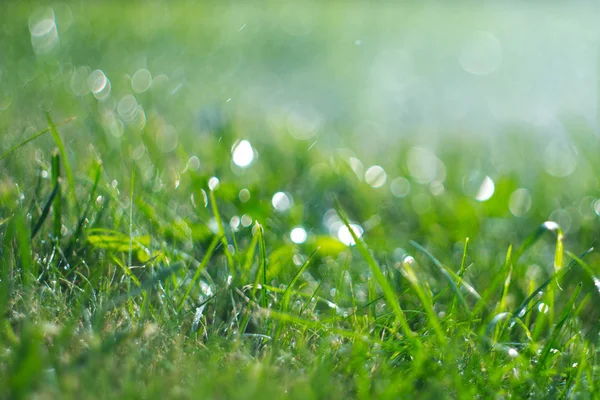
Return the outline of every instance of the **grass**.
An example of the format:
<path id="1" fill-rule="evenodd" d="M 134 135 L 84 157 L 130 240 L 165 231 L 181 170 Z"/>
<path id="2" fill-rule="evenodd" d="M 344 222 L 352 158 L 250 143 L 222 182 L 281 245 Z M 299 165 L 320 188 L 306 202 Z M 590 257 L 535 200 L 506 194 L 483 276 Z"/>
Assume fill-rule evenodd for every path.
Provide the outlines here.
<path id="1" fill-rule="evenodd" d="M 555 171 L 571 162 L 548 152 L 548 136 L 537 137 L 529 126 L 501 126 L 498 136 L 456 135 L 424 138 L 412 133 L 375 144 L 375 153 L 352 134 L 355 120 L 320 127 L 315 137 L 300 139 L 294 130 L 306 127 L 281 124 L 270 108 L 255 116 L 223 102 L 216 106 L 190 94 L 180 97 L 172 93 L 180 82 L 174 71 L 168 87 L 157 86 L 134 96 L 145 112 L 143 127 L 119 111 L 119 101 L 132 92 L 131 77 L 123 75 L 139 64 L 106 41 L 105 3 L 84 10 L 70 2 L 75 21 L 69 31 L 61 31 L 61 47 L 48 54 L 32 54 L 30 36 L 19 36 L 35 3 L 15 5 L 3 44 L 17 60 L 3 71 L 13 104 L 0 111 L 0 126 L 6 132 L 0 151 L 0 398 L 413 398 L 595 398 L 599 385 L 599 256 L 593 249 L 600 231 L 599 139 L 590 127 L 573 117 L 560 120 L 577 167 L 563 177 Z M 103 69 L 111 79 L 115 109 L 91 94 L 74 94 L 73 83 L 81 64 Z M 127 43 L 129 24 L 111 12 L 117 27 L 111 36 L 132 52 L 140 45 L 154 58 L 173 47 L 163 43 L 152 47 L 141 32 Z M 247 169 L 233 164 L 232 150 L 241 138 L 249 140 L 255 153 Z M 125 17 L 141 12 L 152 22 L 164 11 L 158 3 L 125 7 Z M 369 165 L 382 165 L 387 178 L 381 186 L 364 174 Z M 188 33 L 180 25 L 161 40 L 189 43 Z M 316 30 L 325 29 L 334 9 L 326 9 Z M 486 176 L 494 182 L 492 196 L 482 196 Z M 394 189 L 398 176 L 409 182 L 409 192 Z M 77 38 L 106 53 L 100 63 L 97 52 L 84 48 Z M 185 22 L 185 8 L 173 6 L 172 13 Z M 301 240 L 290 235 L 299 226 L 308 234 Z M 18 70 L 23 60 L 33 62 L 29 70 Z M 259 54 L 266 60 L 280 60 L 277 54 Z M 139 25 L 149 35 L 151 23 Z M 206 4 L 195 9 L 214 13 Z M 292 45 L 319 46 L 309 41 Z M 328 128 L 341 134 L 326 136 Z"/>

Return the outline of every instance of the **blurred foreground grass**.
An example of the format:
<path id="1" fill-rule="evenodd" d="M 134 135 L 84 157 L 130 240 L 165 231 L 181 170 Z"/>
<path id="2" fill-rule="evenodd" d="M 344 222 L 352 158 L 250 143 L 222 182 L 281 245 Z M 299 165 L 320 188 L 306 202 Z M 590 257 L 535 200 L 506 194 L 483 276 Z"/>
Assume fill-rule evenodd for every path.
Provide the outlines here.
<path id="1" fill-rule="evenodd" d="M 254 398 L 268 396 L 298 398 L 499 397 L 593 398 L 598 384 L 598 255 L 591 250 L 600 231 L 599 141 L 587 118 L 575 113 L 551 116 L 536 124 L 521 121 L 463 125 L 434 121 L 427 98 L 413 97 L 401 109 L 403 125 L 387 125 L 346 107 L 366 108 L 353 81 L 364 78 L 356 48 L 377 40 L 381 31 L 363 16 L 365 5 L 286 8 L 274 2 L 268 9 L 246 5 L 139 3 L 56 3 L 51 9 L 29 2 L 2 4 L 0 127 L 2 131 L 0 190 L 0 394 L 7 398 L 160 398 Z M 404 6 L 422 22 L 403 28 L 406 36 L 427 33 L 423 22 L 447 16 L 413 6 Z M 381 25 L 394 27 L 401 12 L 384 4 L 371 15 L 388 15 Z M 474 12 L 490 19 L 490 10 L 465 8 L 448 18 L 468 20 Z M 429 34 L 452 45 L 464 27 Z M 452 85 L 452 75 L 438 75 L 433 65 L 423 76 Z M 392 67 L 403 68 L 401 56 L 390 61 Z M 399 108 L 375 108 L 384 114 L 394 114 Z"/>

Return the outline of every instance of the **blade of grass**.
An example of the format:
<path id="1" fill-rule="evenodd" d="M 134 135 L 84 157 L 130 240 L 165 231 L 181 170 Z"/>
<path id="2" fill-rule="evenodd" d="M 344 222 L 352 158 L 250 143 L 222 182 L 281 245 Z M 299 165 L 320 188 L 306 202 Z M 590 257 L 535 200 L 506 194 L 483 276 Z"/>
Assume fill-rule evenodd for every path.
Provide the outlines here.
<path id="1" fill-rule="evenodd" d="M 43 209 L 41 214 L 36 223 L 32 229 L 31 235 L 31 239 L 33 239 L 39 231 L 43 223 L 46 219 L 48 215 L 53 202 L 59 191 L 60 184 L 58 181 L 54 186 L 54 187 Z"/>
<path id="2" fill-rule="evenodd" d="M 545 368 L 545 365 L 550 352 L 558 338 L 560 331 L 567 320 L 571 316 L 573 309 L 574 304 L 578 297 L 582 287 L 582 283 L 578 283 L 577 287 L 563 310 L 562 314 L 554 328 L 550 338 L 546 343 L 543 349 L 538 362 L 536 369 L 539 371 Z"/>
<path id="3" fill-rule="evenodd" d="M 428 317 L 427 319 L 431 327 L 435 333 L 440 344 L 446 346 L 447 341 L 437 316 L 434 310 L 431 296 L 427 296 L 425 291 L 421 284 L 419 279 L 408 261 L 404 261 L 400 266 L 401 271 L 404 277 L 408 280 L 417 296 L 420 300 L 425 310 L 425 312 Z"/>
<path id="4" fill-rule="evenodd" d="M 65 147 L 63 142 L 59 134 L 56 126 L 53 122 L 49 113 L 46 113 L 46 115 L 49 126 L 50 131 L 62 157 L 62 161 L 70 188 L 70 190 L 74 198 L 74 192 L 75 186 L 72 171 L 67 156 Z"/>
<path id="5" fill-rule="evenodd" d="M 571 261 L 566 268 L 562 269 L 554 274 L 549 278 L 545 281 L 524 300 L 520 305 L 512 314 L 517 316 L 521 318 L 526 314 L 526 310 L 528 305 L 537 295 L 548 287 L 553 281 L 558 279 L 571 270 L 574 266 L 578 264 L 578 260 L 582 259 L 588 254 L 593 251 L 593 248 L 590 248 L 581 254 L 580 253 L 579 257 Z"/>
<path id="6" fill-rule="evenodd" d="M 209 261 L 217 247 L 218 244 L 221 239 L 221 236 L 216 235 L 211 242 L 203 258 L 197 268 L 187 288 L 185 293 L 181 299 L 176 311 L 180 312 L 184 306 L 185 302 L 189 296 L 191 291 L 197 282 L 202 272 L 207 266 Z"/>
<path id="7" fill-rule="evenodd" d="M 0 161 L 7 157 L 21 147 L 41 136 L 51 131 L 49 127 L 39 132 L 28 138 L 22 142 L 13 147 L 9 150 L 0 156 Z M 75 119 L 77 118 L 73 117 L 72 117 L 65 120 L 60 123 L 56 124 L 56 127 L 64 125 L 70 122 Z"/>
<path id="8" fill-rule="evenodd" d="M 425 254 L 430 261 L 436 266 L 438 270 L 441 274 L 447 281 L 453 291 L 455 296 L 465 311 L 467 315 L 471 316 L 471 311 L 468 306 L 458 287 L 456 282 L 451 275 L 446 267 L 430 253 L 424 248 L 417 243 L 413 241 L 409 241 L 415 248 Z"/>
<path id="9" fill-rule="evenodd" d="M 52 156 L 52 185 L 58 188 L 56 195 L 54 196 L 53 209 L 53 236 L 54 240 L 58 243 L 61 239 L 62 217 L 62 203 L 60 185 L 60 155 L 56 153 Z"/>
<path id="10" fill-rule="evenodd" d="M 356 234 L 350 225 L 349 221 L 338 200 L 335 198 L 335 208 L 339 217 L 350 233 L 354 241 L 356 246 L 363 258 L 367 263 L 377 282 L 382 290 L 387 302 L 394 312 L 395 318 L 405 336 L 406 336 L 417 349 L 420 349 L 422 345 L 410 328 L 404 312 L 399 303 L 399 299 L 393 290 L 379 266 L 369 251 L 365 243 Z"/>
<path id="11" fill-rule="evenodd" d="M 220 236 L 230 271 L 233 277 L 235 277 L 235 268 L 233 256 L 229 249 L 229 244 L 226 236 L 224 227 L 222 219 L 219 211 L 214 192 L 214 190 L 209 190 L 209 195 L 212 211 L 218 227 L 218 235 Z"/>

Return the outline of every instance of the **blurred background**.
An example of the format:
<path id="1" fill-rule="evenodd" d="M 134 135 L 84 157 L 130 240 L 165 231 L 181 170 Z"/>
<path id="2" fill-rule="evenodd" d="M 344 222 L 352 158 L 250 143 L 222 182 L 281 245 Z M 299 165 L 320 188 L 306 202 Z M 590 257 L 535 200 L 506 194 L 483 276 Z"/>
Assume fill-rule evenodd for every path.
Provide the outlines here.
<path id="1" fill-rule="evenodd" d="M 109 190 L 127 188 L 131 169 L 135 168 L 144 201 L 163 210 L 163 218 L 199 219 L 211 225 L 210 212 L 197 210 L 208 186 L 220 184 L 219 198 L 225 202 L 222 211 L 234 230 L 250 226 L 253 219 L 267 220 L 273 233 L 289 236 L 289 226 L 301 227 L 297 239 L 329 234 L 344 243 L 351 240 L 331 211 L 333 195 L 337 195 L 374 246 L 402 258 L 409 238 L 460 257 L 465 236 L 477 239 L 481 265 L 501 263 L 507 244 L 519 242 L 545 220 L 556 220 L 562 227 L 576 252 L 588 247 L 598 232 L 600 186 L 597 179 L 599 66 L 597 8 L 590 2 L 461 2 L 451 5 L 440 2 L 310 2 L 302 5 L 290 2 L 160 2 L 19 2 L 0 4 L 0 150 L 4 152 L 47 126 L 45 114 L 48 110 L 56 123 L 77 118 L 59 127 L 75 169 L 85 171 L 93 158 L 103 159 Z M 27 197 L 37 176 L 47 177 L 52 138 L 45 135 L 3 163 L 3 181 L 18 183 Z M 553 260 L 552 238 L 540 245 L 544 260 Z"/>

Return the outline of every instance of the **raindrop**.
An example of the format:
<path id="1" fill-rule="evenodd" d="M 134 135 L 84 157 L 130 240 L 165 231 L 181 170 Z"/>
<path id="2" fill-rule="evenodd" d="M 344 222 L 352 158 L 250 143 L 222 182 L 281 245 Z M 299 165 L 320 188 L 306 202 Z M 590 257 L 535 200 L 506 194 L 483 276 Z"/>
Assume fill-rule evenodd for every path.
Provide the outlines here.
<path id="1" fill-rule="evenodd" d="M 238 227 L 240 226 L 241 220 L 238 216 L 233 216 L 230 220 L 229 224 L 231 228 L 235 231 L 237 231 Z"/>
<path id="2" fill-rule="evenodd" d="M 250 199 L 251 195 L 249 190 L 244 188 L 245 189 L 240 190 L 238 197 L 239 197 L 240 201 L 245 203 L 246 202 Z"/>
<path id="3" fill-rule="evenodd" d="M 510 196 L 509 201 L 509 209 L 512 214 L 517 217 L 522 217 L 527 214 L 530 209 L 532 205 L 532 200 L 528 190 L 524 188 L 519 188 L 513 192 Z"/>
<path id="4" fill-rule="evenodd" d="M 53 9 L 48 7 L 49 8 L 41 8 L 34 11 L 29 18 L 29 28 L 31 36 L 31 41 L 34 51 L 39 54 L 47 53 L 51 50 L 58 44 L 59 38 L 55 20 L 55 15 Z"/>
<path id="5" fill-rule="evenodd" d="M 593 203 L 593 207 L 595 212 L 599 217 L 600 215 L 600 199 L 598 199 Z"/>
<path id="6" fill-rule="evenodd" d="M 544 314 L 547 314 L 549 310 L 549 306 L 546 304 L 542 302 L 540 302 L 540 304 L 538 306 L 538 311 Z"/>
<path id="7" fill-rule="evenodd" d="M 392 194 L 396 197 L 401 198 L 405 197 L 410 191 L 410 183 L 406 178 L 402 177 L 398 177 L 391 181 L 390 190 Z"/>
<path id="8" fill-rule="evenodd" d="M 102 70 L 97 69 L 90 73 L 87 80 L 88 88 L 97 99 L 100 100 L 107 98 L 110 93 L 111 87 L 110 82 Z"/>
<path id="9" fill-rule="evenodd" d="M 238 166 L 244 168 L 250 165 L 254 158 L 254 151 L 249 141 L 245 140 L 241 140 L 235 144 L 232 148 L 232 154 L 233 162 Z"/>
<path id="10" fill-rule="evenodd" d="M 565 177 L 570 175 L 575 171 L 577 164 L 577 152 L 573 147 L 563 141 L 557 140 L 553 140 L 547 147 L 544 154 L 545 170 L 551 175 L 558 177 Z"/>
<path id="11" fill-rule="evenodd" d="M 241 222 L 244 227 L 248 227 L 252 224 L 253 220 L 252 217 L 246 214 L 244 214 L 241 219 Z"/>
<path id="12" fill-rule="evenodd" d="M 138 104 L 134 96 L 130 95 L 126 95 L 120 99 L 117 106 L 117 110 L 119 115 L 123 120 L 127 121 L 131 121 L 134 117 Z"/>
<path id="13" fill-rule="evenodd" d="M 294 243 L 299 244 L 304 243 L 306 240 L 308 235 L 307 234 L 306 230 L 302 227 L 295 227 L 290 233 L 290 238 Z"/>
<path id="14" fill-rule="evenodd" d="M 211 177 L 208 182 L 209 189 L 212 191 L 214 191 L 219 188 L 220 183 L 218 178 L 216 177 Z"/>
<path id="15" fill-rule="evenodd" d="M 511 358 L 515 358 L 519 356 L 519 354 L 517 350 L 513 348 L 511 348 L 508 350 L 508 354 Z"/>
<path id="16" fill-rule="evenodd" d="M 480 186 L 475 198 L 477 201 L 484 202 L 490 199 L 494 193 L 495 185 L 492 179 L 488 176 L 486 176 Z"/>
<path id="17" fill-rule="evenodd" d="M 292 201 L 291 196 L 283 192 L 278 192 L 273 195 L 272 200 L 272 204 L 274 208 L 278 211 L 282 212 L 287 210 L 291 207 L 292 203 Z"/>
<path id="18" fill-rule="evenodd" d="M 200 167 L 200 161 L 198 157 L 197 156 L 193 156 L 189 158 L 188 163 L 188 168 L 193 171 L 197 171 Z"/>
<path id="19" fill-rule="evenodd" d="M 132 87 L 135 93 L 140 93 L 144 92 L 149 89 L 152 83 L 152 76 L 150 72 L 146 69 L 139 69 L 133 76 L 131 81 Z"/>
<path id="20" fill-rule="evenodd" d="M 440 170 L 443 164 L 430 149 L 419 147 L 414 147 L 408 152 L 407 164 L 410 174 L 417 183 L 423 184 L 427 184 L 437 178 L 442 182 L 445 178 L 445 171 Z"/>
<path id="21" fill-rule="evenodd" d="M 342 225 L 339 229 L 337 234 L 339 241 L 343 243 L 348 246 L 355 245 L 355 242 L 350 231 L 346 225 Z M 357 237 L 360 238 L 363 233 L 363 228 L 357 224 L 351 223 L 349 226 Z"/>
<path id="22" fill-rule="evenodd" d="M 367 169 L 365 176 L 366 181 L 370 186 L 374 188 L 378 188 L 384 185 L 386 181 L 387 177 L 385 172 L 383 168 L 377 165 L 374 165 Z"/>

